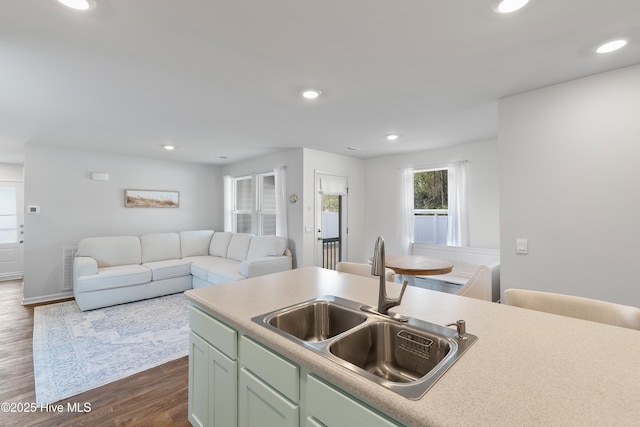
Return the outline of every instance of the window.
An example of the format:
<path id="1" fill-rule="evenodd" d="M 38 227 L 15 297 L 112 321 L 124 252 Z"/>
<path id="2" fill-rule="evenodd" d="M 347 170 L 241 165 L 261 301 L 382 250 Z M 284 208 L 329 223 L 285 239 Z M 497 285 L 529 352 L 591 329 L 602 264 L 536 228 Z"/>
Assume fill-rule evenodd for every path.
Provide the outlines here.
<path id="1" fill-rule="evenodd" d="M 414 188 L 413 199 L 414 242 L 431 243 L 446 245 L 447 240 L 449 213 L 448 196 L 448 169 L 444 168 L 443 169 L 423 170 L 414 170 L 413 181 Z"/>
<path id="2" fill-rule="evenodd" d="M 257 176 L 258 180 L 258 215 L 259 219 L 258 226 L 258 230 L 257 234 L 262 235 L 276 235 L 276 202 L 275 179 L 275 174 L 264 174 Z"/>
<path id="3" fill-rule="evenodd" d="M 17 241 L 17 216 L 16 193 L 16 189 L 7 187 L 8 188 L 0 188 L 0 243 L 13 243 Z"/>
<path id="4" fill-rule="evenodd" d="M 233 178 L 233 207 L 232 211 L 233 221 L 233 231 L 241 233 L 250 233 L 258 235 L 276 235 L 276 229 L 275 173 L 266 173 L 252 176 Z"/>
<path id="5" fill-rule="evenodd" d="M 233 228 L 235 232 L 246 233 L 252 233 L 252 214 L 253 204 L 252 183 L 253 179 L 249 176 L 234 179 L 234 191 Z"/>

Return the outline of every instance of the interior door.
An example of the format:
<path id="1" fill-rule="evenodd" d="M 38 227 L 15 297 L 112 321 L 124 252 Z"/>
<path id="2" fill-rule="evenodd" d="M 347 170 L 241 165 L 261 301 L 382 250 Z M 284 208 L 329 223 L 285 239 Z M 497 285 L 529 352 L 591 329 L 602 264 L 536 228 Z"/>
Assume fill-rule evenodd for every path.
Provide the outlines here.
<path id="1" fill-rule="evenodd" d="M 9 280 L 22 278 L 23 274 L 23 255 L 24 221 L 23 183 L 11 182 L 0 182 L 0 280 Z"/>

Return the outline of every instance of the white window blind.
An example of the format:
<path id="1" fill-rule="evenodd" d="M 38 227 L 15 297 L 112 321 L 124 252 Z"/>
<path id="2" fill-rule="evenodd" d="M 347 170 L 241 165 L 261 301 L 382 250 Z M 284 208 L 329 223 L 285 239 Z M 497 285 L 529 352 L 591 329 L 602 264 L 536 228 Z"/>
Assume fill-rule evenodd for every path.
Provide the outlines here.
<path id="1" fill-rule="evenodd" d="M 348 189 L 348 184 L 347 177 L 342 176 L 328 175 L 321 174 L 319 177 L 319 192 L 322 194 L 326 194 L 347 195 Z"/>

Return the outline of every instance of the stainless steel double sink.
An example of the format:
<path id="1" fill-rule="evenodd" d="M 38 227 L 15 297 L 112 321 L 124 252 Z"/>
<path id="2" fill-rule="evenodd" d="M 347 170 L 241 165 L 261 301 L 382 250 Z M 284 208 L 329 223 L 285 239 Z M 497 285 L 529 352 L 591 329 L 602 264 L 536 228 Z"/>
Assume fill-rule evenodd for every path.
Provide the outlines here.
<path id="1" fill-rule="evenodd" d="M 253 321 L 369 379 L 410 399 L 419 399 L 457 360 L 478 338 L 470 334 L 459 337 L 453 329 L 409 317 L 403 322 L 371 312 L 371 307 L 349 300 L 333 296 L 325 296 L 254 317 Z"/>

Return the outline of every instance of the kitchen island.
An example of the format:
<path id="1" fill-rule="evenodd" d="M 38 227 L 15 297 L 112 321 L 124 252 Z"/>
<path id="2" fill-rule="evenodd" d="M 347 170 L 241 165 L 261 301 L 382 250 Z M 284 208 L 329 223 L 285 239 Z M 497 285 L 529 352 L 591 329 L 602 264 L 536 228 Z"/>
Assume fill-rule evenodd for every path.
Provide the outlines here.
<path id="1" fill-rule="evenodd" d="M 191 290 L 184 293 L 195 305 L 227 325 L 299 366 L 302 372 L 309 372 L 397 422 L 409 426 L 514 425 L 559 425 L 566 426 L 637 425 L 640 418 L 640 331 L 569 318 L 412 287 L 407 288 L 402 304 L 390 310 L 443 326 L 464 318 L 468 331 L 479 339 L 435 384 L 420 400 L 407 399 L 252 321 L 253 317 L 324 295 L 331 295 L 375 306 L 378 298 L 378 281 L 374 279 L 312 267 L 293 270 L 227 284 Z M 389 295 L 398 295 L 400 284 L 388 284 Z M 300 394 L 305 395 L 305 382 L 301 381 Z"/>

